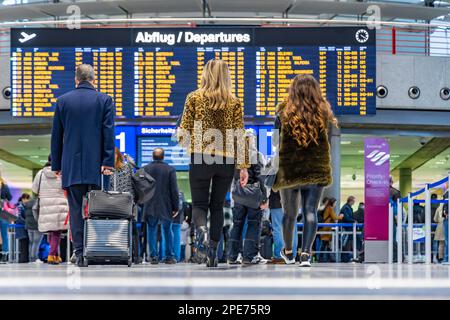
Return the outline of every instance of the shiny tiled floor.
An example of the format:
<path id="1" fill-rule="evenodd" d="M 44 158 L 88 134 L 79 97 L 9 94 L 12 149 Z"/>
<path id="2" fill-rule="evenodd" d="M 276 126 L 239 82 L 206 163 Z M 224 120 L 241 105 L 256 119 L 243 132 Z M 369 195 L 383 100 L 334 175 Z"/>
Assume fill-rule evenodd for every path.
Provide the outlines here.
<path id="1" fill-rule="evenodd" d="M 406 265 L 322 264 L 315 264 L 309 269 L 302 269 L 297 266 L 279 265 L 267 265 L 246 267 L 221 265 L 215 270 L 207 269 L 203 265 L 181 264 L 173 266 L 144 264 L 128 268 L 124 266 L 92 266 L 80 269 L 70 265 L 51 266 L 44 264 L 39 265 L 29 264 L 9 264 L 0 266 L 0 299 L 21 299 L 25 298 L 46 299 L 203 299 L 299 299 L 303 298 L 324 299 L 444 299 L 450 298 L 450 265 L 426 265 L 422 264 Z"/>

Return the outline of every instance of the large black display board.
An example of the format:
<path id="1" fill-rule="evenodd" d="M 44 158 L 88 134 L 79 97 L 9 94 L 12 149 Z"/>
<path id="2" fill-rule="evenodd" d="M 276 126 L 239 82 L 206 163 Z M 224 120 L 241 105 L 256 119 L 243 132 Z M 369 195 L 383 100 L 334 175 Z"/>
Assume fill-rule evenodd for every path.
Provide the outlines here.
<path id="1" fill-rule="evenodd" d="M 375 34 L 371 29 L 348 27 L 295 28 L 221 27 L 216 26 L 191 28 L 111 29 L 12 29 L 11 34 L 11 60 L 12 114 L 19 117 L 52 116 L 56 98 L 74 87 L 74 71 L 77 64 L 91 63 L 98 73 L 98 89 L 112 96 L 115 100 L 117 117 L 159 117 L 163 118 L 178 117 L 182 112 L 186 95 L 197 88 L 203 66 L 209 59 L 220 58 L 228 62 L 231 71 L 234 92 L 243 102 L 246 116 L 274 116 L 276 104 L 283 100 L 291 79 L 297 74 L 312 74 L 318 79 L 336 114 L 353 114 L 366 115 L 375 113 L 375 83 L 376 65 Z"/>

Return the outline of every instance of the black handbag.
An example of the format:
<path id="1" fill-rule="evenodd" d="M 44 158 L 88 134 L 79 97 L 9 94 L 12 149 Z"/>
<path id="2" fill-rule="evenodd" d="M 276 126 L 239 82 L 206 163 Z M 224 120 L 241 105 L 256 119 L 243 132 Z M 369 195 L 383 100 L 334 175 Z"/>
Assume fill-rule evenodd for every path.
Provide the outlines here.
<path id="1" fill-rule="evenodd" d="M 142 169 L 137 170 L 135 174 L 132 177 L 132 181 L 136 196 L 136 204 L 143 204 L 149 201 L 153 198 L 155 191 L 156 183 L 154 179 L 151 175 L 146 172 L 144 168 L 140 168 Z"/>
<path id="2" fill-rule="evenodd" d="M 259 208 L 262 202 L 263 198 L 262 189 L 261 191 L 260 182 L 256 182 L 251 184 L 247 184 L 246 186 L 242 187 L 239 181 L 235 180 L 233 184 L 232 191 L 232 196 L 234 202 L 243 206 L 255 209 Z"/>
<path id="3" fill-rule="evenodd" d="M 101 190 L 93 190 L 88 193 L 88 218 L 99 218 L 106 219 L 104 218 L 121 219 L 129 219 L 133 218 L 134 208 L 134 200 L 132 194 L 128 192 L 104 191 L 103 182 L 103 177 L 102 175 L 101 184 Z M 116 177 L 114 174 L 114 190 L 116 187 Z"/>

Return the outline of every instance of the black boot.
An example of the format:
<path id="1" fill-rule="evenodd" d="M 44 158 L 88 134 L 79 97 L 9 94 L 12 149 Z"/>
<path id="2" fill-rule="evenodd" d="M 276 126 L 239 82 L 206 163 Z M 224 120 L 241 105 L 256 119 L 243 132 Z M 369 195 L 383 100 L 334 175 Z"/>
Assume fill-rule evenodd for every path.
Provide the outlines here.
<path id="1" fill-rule="evenodd" d="M 218 265 L 218 261 L 217 252 L 218 242 L 211 240 L 210 240 L 207 253 L 207 259 L 206 266 L 209 267 L 217 267 Z"/>
<path id="2" fill-rule="evenodd" d="M 201 226 L 197 228 L 196 239 L 196 249 L 197 247 L 196 256 L 198 264 L 202 264 L 206 261 L 206 257 L 208 242 L 208 231 L 206 227 L 207 226 Z"/>

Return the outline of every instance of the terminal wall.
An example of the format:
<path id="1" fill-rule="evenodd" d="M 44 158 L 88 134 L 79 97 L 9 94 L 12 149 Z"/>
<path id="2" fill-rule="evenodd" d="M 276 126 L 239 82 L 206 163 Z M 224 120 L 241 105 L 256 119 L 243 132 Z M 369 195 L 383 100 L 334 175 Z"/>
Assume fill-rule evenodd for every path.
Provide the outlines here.
<path id="1" fill-rule="evenodd" d="M 450 59 L 446 57 L 411 56 L 401 55 L 377 54 L 377 85 L 383 85 L 387 87 L 388 91 L 388 95 L 384 98 L 377 98 L 377 109 L 401 109 L 424 110 L 450 110 L 450 100 L 441 100 L 440 93 L 441 88 L 446 87 L 450 88 Z M 413 99 L 408 96 L 408 89 L 413 86 L 417 86 L 420 90 L 420 95 L 417 99 Z"/>

